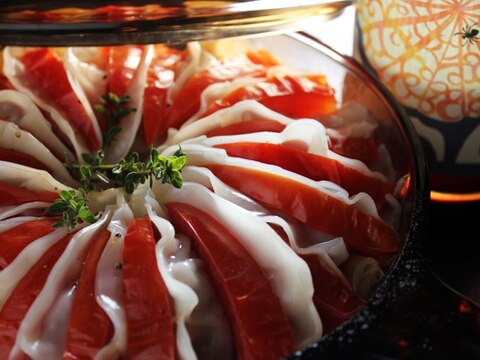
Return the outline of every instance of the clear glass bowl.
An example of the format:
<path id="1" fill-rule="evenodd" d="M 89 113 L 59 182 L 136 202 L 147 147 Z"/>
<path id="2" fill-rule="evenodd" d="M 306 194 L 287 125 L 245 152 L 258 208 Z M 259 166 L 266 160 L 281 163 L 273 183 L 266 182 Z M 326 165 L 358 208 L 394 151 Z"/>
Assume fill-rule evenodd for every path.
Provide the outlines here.
<path id="1" fill-rule="evenodd" d="M 401 250 L 394 256 L 394 260 L 385 268 L 386 278 L 376 286 L 366 303 L 353 317 L 322 338 L 293 354 L 291 358 L 313 358 L 333 349 L 346 346 L 365 335 L 372 328 L 378 325 L 382 313 L 390 309 L 404 290 L 410 286 L 414 286 L 415 268 L 422 261 L 421 248 L 424 234 L 428 200 L 428 185 L 426 179 L 425 163 L 420 143 L 409 119 L 383 86 L 379 83 L 355 61 L 338 53 L 302 32 L 292 34 L 251 36 L 246 39 L 258 49 L 265 49 L 280 60 L 284 65 L 304 72 L 324 74 L 330 86 L 334 89 L 338 113 L 333 117 L 322 118 L 340 132 L 347 128 L 360 117 L 367 116 L 368 122 L 375 128 L 372 137 L 384 146 L 383 160 L 370 165 L 377 171 L 383 172 L 397 184 L 397 200 L 399 206 L 393 212 L 382 213 L 381 216 L 394 224 L 398 231 L 401 246 Z M 181 48 L 185 45 L 173 40 L 168 43 Z M 135 38 L 121 38 L 122 44 Z M 233 34 L 228 32 L 224 35 Z"/>

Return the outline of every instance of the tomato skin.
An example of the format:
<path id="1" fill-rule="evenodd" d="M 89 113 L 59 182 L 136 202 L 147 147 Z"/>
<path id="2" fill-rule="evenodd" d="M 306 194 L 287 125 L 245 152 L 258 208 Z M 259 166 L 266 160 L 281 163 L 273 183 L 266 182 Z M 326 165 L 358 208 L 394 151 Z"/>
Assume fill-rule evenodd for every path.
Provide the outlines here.
<path id="1" fill-rule="evenodd" d="M 304 75 L 302 76 L 286 76 L 281 78 L 277 77 L 270 78 L 259 82 L 241 87 L 233 91 L 221 99 L 213 102 L 201 116 L 204 117 L 217 111 L 231 106 L 240 101 L 250 99 L 256 100 L 260 103 L 273 110 L 292 118 L 312 118 L 313 116 L 329 114 L 335 110 L 336 106 L 333 89 L 329 87 L 323 76 Z"/>
<path id="2" fill-rule="evenodd" d="M 360 138 L 348 137 L 343 139 L 331 137 L 329 139 L 329 148 L 333 151 L 341 155 L 348 157 L 357 159 L 363 162 L 368 165 L 373 163 L 374 161 L 378 159 L 378 150 L 379 144 L 377 140 L 373 138 Z"/>
<path id="3" fill-rule="evenodd" d="M 392 227 L 381 220 L 366 214 L 332 197 L 302 183 L 273 174 L 261 171 L 235 166 L 212 164 L 205 165 L 219 178 L 225 183 L 269 208 L 279 210 L 295 218 L 308 226 L 335 236 L 343 236 L 347 247 L 365 256 L 371 256 L 377 259 L 382 266 L 388 264 L 391 258 L 398 250 L 398 237 Z"/>
<path id="4" fill-rule="evenodd" d="M 162 45 L 156 45 L 155 50 L 155 56 L 149 69 L 147 79 L 147 85 L 144 92 L 143 113 L 143 117 L 142 122 L 144 135 L 147 145 L 151 145 L 158 141 L 166 130 L 167 96 L 168 88 L 173 84 L 175 76 L 174 67 L 181 58 L 181 51 Z"/>
<path id="5" fill-rule="evenodd" d="M 127 321 L 127 343 L 128 359 L 176 359 L 176 344 L 174 328 L 174 314 L 168 291 L 157 266 L 155 251 L 155 239 L 151 223 L 148 217 L 135 220 L 129 225 L 125 239 L 123 254 L 123 280 L 125 295 L 124 301 Z"/>
<path id="6" fill-rule="evenodd" d="M 95 290 L 96 268 L 105 246 L 110 237 L 110 232 L 104 228 L 93 240 L 83 266 L 77 287 L 75 291 L 67 334 L 66 344 L 63 359 L 93 359 L 100 349 L 107 344 L 113 334 L 113 325 L 107 315 L 97 302 L 95 294 Z"/>
<path id="7" fill-rule="evenodd" d="M 70 84 L 66 71 L 60 58 L 50 49 L 43 47 L 28 52 L 20 59 L 25 66 L 26 73 L 36 81 L 51 101 L 66 115 L 67 121 L 81 134 L 90 150 L 98 150 L 100 146 L 93 124 L 79 100 Z"/>
<path id="8" fill-rule="evenodd" d="M 281 64 L 281 62 L 265 49 L 260 49 L 258 50 L 250 50 L 246 52 L 246 55 L 250 60 L 251 61 L 256 64 L 260 64 L 266 67 L 276 66 Z"/>
<path id="9" fill-rule="evenodd" d="M 314 290 L 313 300 L 322 320 L 325 333 L 330 332 L 347 320 L 364 305 L 364 301 L 355 293 L 351 287 L 341 276 L 328 266 L 326 262 L 317 255 L 311 254 L 302 254 L 301 257 L 308 265 L 313 278 Z"/>
<path id="10" fill-rule="evenodd" d="M 2 148 L 0 146 L 0 161 L 7 161 L 27 166 L 38 169 L 43 170 L 49 171 L 50 169 L 44 164 L 38 160 L 33 156 L 29 154 L 14 150 Z"/>
<path id="11" fill-rule="evenodd" d="M 259 161 L 263 163 L 275 165 L 317 181 L 322 180 L 329 180 L 339 185 L 349 192 L 350 195 L 356 194 L 363 191 L 371 195 L 378 207 L 382 207 L 386 204 L 385 195 L 393 193 L 395 184 L 365 175 L 358 170 L 347 167 L 337 160 L 306 152 L 286 145 L 265 143 L 242 142 L 242 143 L 219 144 L 214 147 L 225 149 L 229 156 L 239 157 Z"/>
<path id="12" fill-rule="evenodd" d="M 0 75 L 0 90 L 4 90 L 7 89 L 11 90 L 15 90 L 14 86 L 13 86 L 5 75 L 1 74 Z"/>
<path id="13" fill-rule="evenodd" d="M 55 200 L 59 198 L 58 194 L 54 192 L 48 191 L 40 191 L 36 193 L 25 188 L 3 182 L 0 182 L 0 206 L 17 205 L 30 202 L 39 201 L 53 202 Z"/>
<path id="14" fill-rule="evenodd" d="M 164 130 L 163 122 L 165 118 L 166 111 L 167 89 L 150 86 L 145 89 L 144 95 L 143 120 L 142 119 L 144 137 L 147 144 L 151 145 L 155 143 L 159 137 L 163 134 Z"/>
<path id="15" fill-rule="evenodd" d="M 143 50 L 143 46 L 133 46 L 128 45 L 124 46 L 115 46 L 108 48 L 108 60 L 107 71 L 108 75 L 107 92 L 111 92 L 120 97 L 127 94 L 128 88 L 133 77 L 140 62 Z"/>
<path id="16" fill-rule="evenodd" d="M 65 249 L 73 235 L 68 235 L 58 241 L 49 248 L 46 253 L 42 256 L 19 282 L 0 311 L 0 360 L 6 360 L 8 357 L 16 340 L 17 333 L 21 323 L 30 307 L 42 289 L 51 270 Z"/>
<path id="17" fill-rule="evenodd" d="M 248 66 L 236 64 L 230 64 L 221 62 L 196 73 L 187 81 L 173 101 L 167 112 L 167 118 L 166 129 L 171 127 L 178 128 L 199 110 L 200 106 L 201 94 L 209 85 L 220 82 L 230 81 L 243 76 L 256 77 L 264 76 L 266 73 L 266 67 L 253 63 Z"/>
<path id="18" fill-rule="evenodd" d="M 10 264 L 18 255 L 22 250 L 32 242 L 54 231 L 53 225 L 54 220 L 48 218 L 44 218 L 23 223 L 3 232 L 0 233 L 0 270 L 2 270 Z"/>
<path id="19" fill-rule="evenodd" d="M 330 332 L 347 320 L 362 307 L 365 303 L 353 290 L 349 283 L 323 259 L 320 255 L 313 253 L 297 253 L 307 264 L 312 275 L 314 289 L 313 300 L 322 322 L 324 333 Z M 280 226 L 272 224 L 270 225 L 287 244 L 289 244 L 288 237 Z"/>
<path id="20" fill-rule="evenodd" d="M 278 299 L 273 293 L 269 282 L 259 266 L 239 241 L 215 218 L 201 210 L 188 204 L 172 202 L 166 204 L 172 222 L 178 231 L 190 237 L 193 246 L 203 260 L 212 281 L 229 315 L 235 339 L 237 359 L 277 359 L 294 351 L 295 347 L 292 331 Z"/>

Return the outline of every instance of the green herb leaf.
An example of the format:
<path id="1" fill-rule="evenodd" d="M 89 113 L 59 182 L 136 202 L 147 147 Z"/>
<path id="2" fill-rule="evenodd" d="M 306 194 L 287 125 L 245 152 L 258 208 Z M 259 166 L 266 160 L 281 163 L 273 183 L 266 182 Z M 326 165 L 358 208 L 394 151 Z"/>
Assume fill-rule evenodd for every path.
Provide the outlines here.
<path id="1" fill-rule="evenodd" d="M 59 215 L 61 214 L 68 209 L 68 204 L 64 201 L 60 200 L 56 200 L 58 201 L 53 202 L 48 209 L 48 212 L 54 215 Z"/>
<path id="2" fill-rule="evenodd" d="M 81 221 L 93 223 L 97 220 L 91 212 L 87 205 L 88 201 L 86 197 L 86 191 L 81 188 L 77 194 L 74 190 L 64 190 L 59 193 L 60 199 L 53 202 L 47 210 L 47 211 L 53 215 L 62 215 L 62 219 L 55 222 L 53 226 L 57 228 L 62 227 L 67 227 L 69 231 L 73 230 Z"/>
<path id="3" fill-rule="evenodd" d="M 120 97 L 116 94 L 109 92 L 108 94 L 101 97 L 101 104 L 94 105 L 95 110 L 105 116 L 107 123 L 107 130 L 103 134 L 102 138 L 103 138 L 104 147 L 110 145 L 115 139 L 116 135 L 122 131 L 122 127 L 118 125 L 120 121 L 131 113 L 136 111 L 137 109 L 125 107 L 132 99 L 127 95 Z"/>
<path id="4" fill-rule="evenodd" d="M 123 187 L 128 194 L 132 194 L 138 185 L 149 181 L 149 185 L 153 187 L 153 181 L 158 180 L 172 185 L 179 189 L 183 184 L 183 179 L 180 172 L 187 163 L 186 155 L 180 148 L 173 155 L 166 157 L 160 155 L 157 149 L 151 149 L 148 161 L 142 162 L 138 153 L 131 153 L 126 159 L 122 159 L 116 164 L 104 164 L 105 155 L 102 149 L 94 156 L 90 154 L 81 154 L 85 164 L 75 164 L 67 159 L 66 166 L 72 171 L 77 171 L 83 186 L 77 192 L 73 190 L 64 190 L 59 193 L 60 198 L 51 204 L 47 211 L 53 215 L 62 215 L 62 219 L 54 223 L 54 227 L 67 227 L 70 231 L 82 222 L 94 223 L 96 219 L 88 207 L 87 192 L 98 187 L 103 183 L 109 184 L 113 182 L 115 186 Z"/>

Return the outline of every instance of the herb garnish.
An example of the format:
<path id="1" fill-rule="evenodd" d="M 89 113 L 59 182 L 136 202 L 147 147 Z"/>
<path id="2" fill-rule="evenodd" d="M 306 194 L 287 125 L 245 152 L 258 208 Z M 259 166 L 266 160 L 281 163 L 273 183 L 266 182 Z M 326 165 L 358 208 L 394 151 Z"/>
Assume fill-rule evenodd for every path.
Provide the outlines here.
<path id="1" fill-rule="evenodd" d="M 118 124 L 120 120 L 127 116 L 129 114 L 137 110 L 134 108 L 129 108 L 124 105 L 128 104 L 132 99 L 127 95 L 119 96 L 111 92 L 107 94 L 101 97 L 102 104 L 98 104 L 94 105 L 95 110 L 104 115 L 107 120 L 107 130 L 103 134 L 103 143 L 105 147 L 111 144 L 115 137 L 122 129 Z"/>
<path id="2" fill-rule="evenodd" d="M 65 226 L 70 231 L 73 229 L 82 221 L 90 223 L 94 223 L 96 220 L 87 205 L 86 191 L 81 187 L 77 192 L 73 190 L 64 190 L 59 193 L 60 198 L 52 203 L 48 209 L 48 212 L 54 215 L 62 215 L 62 220 L 57 221 L 52 225 L 57 228 Z"/>
<path id="3" fill-rule="evenodd" d="M 67 160 L 66 165 L 69 170 L 78 171 L 82 186 L 78 191 L 70 190 L 60 192 L 60 199 L 56 200 L 48 209 L 49 214 L 58 215 L 62 214 L 62 219 L 54 223 L 55 227 L 66 226 L 70 231 L 81 222 L 95 223 L 96 219 L 89 209 L 87 195 L 88 191 L 98 189 L 102 183 L 124 188 L 128 194 L 132 194 L 139 184 L 144 184 L 148 179 L 150 188 L 153 184 L 153 180 L 158 180 L 172 185 L 179 189 L 183 184 L 181 172 L 187 161 L 185 153 L 180 147 L 173 155 L 166 157 L 160 155 L 157 149 L 151 148 L 149 160 L 145 162 L 140 161 L 139 155 L 135 152 L 129 155 L 126 159 L 122 159 L 116 164 L 104 164 L 105 156 L 103 150 L 98 151 L 96 155 L 84 154 L 82 156 L 86 164 L 77 164 Z"/>

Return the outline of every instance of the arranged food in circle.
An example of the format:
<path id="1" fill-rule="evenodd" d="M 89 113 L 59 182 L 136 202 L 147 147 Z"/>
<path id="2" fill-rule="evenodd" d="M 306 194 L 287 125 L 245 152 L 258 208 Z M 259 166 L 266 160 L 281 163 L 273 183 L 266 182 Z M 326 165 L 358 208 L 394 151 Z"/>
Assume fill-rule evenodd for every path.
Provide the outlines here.
<path id="1" fill-rule="evenodd" d="M 350 318 L 364 305 L 402 246 L 398 230 L 404 174 L 394 169 L 382 138 L 377 136 L 378 120 L 359 104 L 339 102 L 327 74 L 309 73 L 287 66 L 266 50 L 233 43 L 189 43 L 183 48 L 161 45 L 67 48 L 4 47 L 2 54 L 3 61 L 0 96 L 0 359 L 19 358 L 44 359 L 278 359 L 320 339 Z"/>

